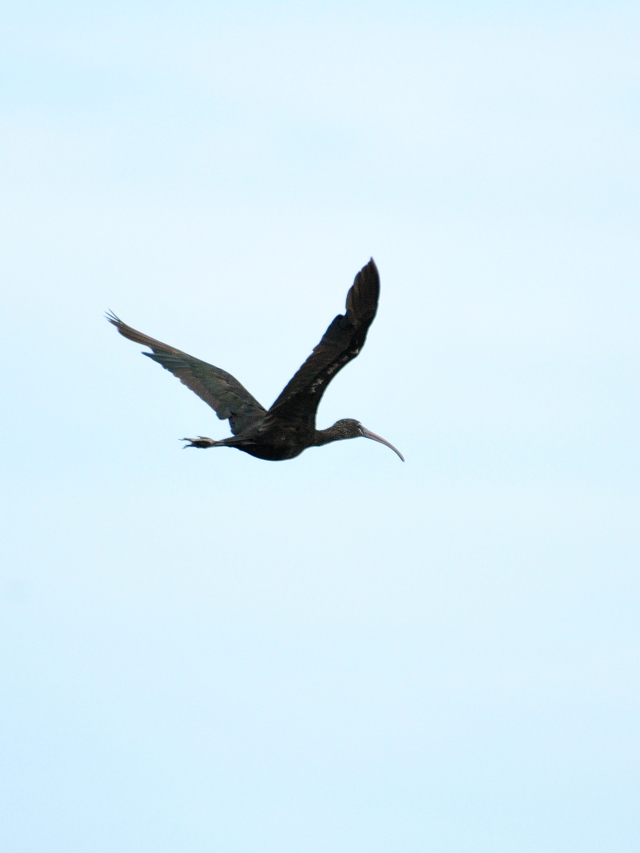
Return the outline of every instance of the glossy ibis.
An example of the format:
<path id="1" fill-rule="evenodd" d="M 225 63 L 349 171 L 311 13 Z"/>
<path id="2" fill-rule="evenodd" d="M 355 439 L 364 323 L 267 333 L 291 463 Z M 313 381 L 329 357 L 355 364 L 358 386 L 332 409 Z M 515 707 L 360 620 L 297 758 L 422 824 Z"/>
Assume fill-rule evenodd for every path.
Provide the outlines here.
<path id="1" fill-rule="evenodd" d="M 187 443 L 184 448 L 234 447 L 256 457 L 267 460 L 282 460 L 294 458 L 308 447 L 324 445 L 337 440 L 360 437 L 372 439 L 389 447 L 404 461 L 402 454 L 391 444 L 353 419 L 341 419 L 328 429 L 318 430 L 315 425 L 317 407 L 330 379 L 360 352 L 377 309 L 379 294 L 379 274 L 372 258 L 357 275 L 346 299 L 346 313 L 335 318 L 312 353 L 290 381 L 268 411 L 230 374 L 133 329 L 111 313 L 106 317 L 124 337 L 149 347 L 153 352 L 143 353 L 171 372 L 215 410 L 219 419 L 228 419 L 233 436 L 219 441 L 204 437 L 181 439 Z"/>

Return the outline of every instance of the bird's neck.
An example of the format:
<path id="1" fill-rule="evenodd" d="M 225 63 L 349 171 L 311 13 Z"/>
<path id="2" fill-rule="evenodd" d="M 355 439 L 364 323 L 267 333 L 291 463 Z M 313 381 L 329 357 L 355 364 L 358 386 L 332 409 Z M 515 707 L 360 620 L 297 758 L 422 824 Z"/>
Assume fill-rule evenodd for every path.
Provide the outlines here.
<path id="1" fill-rule="evenodd" d="M 335 424 L 334 426 L 321 430 L 316 430 L 315 432 L 313 446 L 320 446 L 349 437 L 345 435 L 343 431 L 338 428 Z"/>

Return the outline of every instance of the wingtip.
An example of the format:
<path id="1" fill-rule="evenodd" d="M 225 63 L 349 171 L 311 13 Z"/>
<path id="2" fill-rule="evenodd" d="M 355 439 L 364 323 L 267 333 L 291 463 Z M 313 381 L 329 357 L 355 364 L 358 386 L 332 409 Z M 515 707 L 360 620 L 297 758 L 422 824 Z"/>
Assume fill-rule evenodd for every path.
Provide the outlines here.
<path id="1" fill-rule="evenodd" d="M 372 256 L 369 261 L 363 268 L 361 272 L 373 273 L 377 277 L 379 278 L 379 272 L 376 264 Z"/>
<path id="2" fill-rule="evenodd" d="M 117 326 L 122 322 L 112 310 L 105 311 L 105 319 L 112 324 Z"/>
<path id="3" fill-rule="evenodd" d="M 369 324 L 373 321 L 376 313 L 380 290 L 380 275 L 372 257 L 369 262 L 358 272 L 348 293 L 346 302 L 347 314 L 352 324 L 364 320 Z"/>

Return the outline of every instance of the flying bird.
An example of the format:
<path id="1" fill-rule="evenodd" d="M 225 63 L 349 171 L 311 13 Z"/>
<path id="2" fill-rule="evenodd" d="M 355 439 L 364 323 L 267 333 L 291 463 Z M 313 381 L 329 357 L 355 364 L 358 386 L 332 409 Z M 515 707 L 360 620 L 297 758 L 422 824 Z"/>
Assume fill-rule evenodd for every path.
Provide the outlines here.
<path id="1" fill-rule="evenodd" d="M 222 440 L 216 440 L 206 437 L 184 438 L 186 448 L 234 447 L 258 458 L 275 461 L 294 458 L 309 447 L 320 446 L 342 439 L 365 437 L 381 443 L 390 448 L 404 461 L 402 454 L 388 441 L 367 429 L 356 419 L 341 419 L 328 429 L 318 430 L 315 424 L 318 405 L 329 382 L 346 364 L 357 356 L 364 344 L 368 330 L 376 315 L 380 288 L 378 271 L 372 259 L 357 275 L 347 295 L 346 313 L 336 316 L 309 357 L 291 379 L 269 410 L 265 409 L 231 374 L 150 337 L 125 324 L 114 313 L 107 313 L 107 318 L 124 337 L 151 348 L 152 352 L 143 353 L 171 372 L 215 410 L 219 419 L 228 420 L 233 436 Z"/>

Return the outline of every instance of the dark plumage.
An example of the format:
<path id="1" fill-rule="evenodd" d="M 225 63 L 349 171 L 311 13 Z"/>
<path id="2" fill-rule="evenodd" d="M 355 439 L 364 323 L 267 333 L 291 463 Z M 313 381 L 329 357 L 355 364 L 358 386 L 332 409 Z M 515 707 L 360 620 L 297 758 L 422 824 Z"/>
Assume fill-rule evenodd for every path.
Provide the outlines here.
<path id="1" fill-rule="evenodd" d="M 346 313 L 335 318 L 312 353 L 289 382 L 268 411 L 230 374 L 133 329 L 111 313 L 106 317 L 123 336 L 150 348 L 152 353 L 142 353 L 162 365 L 213 408 L 220 419 L 228 419 L 233 436 L 219 441 L 204 437 L 183 440 L 189 442 L 185 447 L 207 448 L 217 446 L 235 447 L 256 457 L 268 460 L 292 459 L 308 447 L 319 446 L 338 440 L 363 436 L 387 445 L 404 461 L 403 457 L 393 445 L 352 419 L 340 420 L 327 430 L 316 430 L 315 423 L 317 408 L 325 388 L 338 371 L 359 354 L 377 310 L 379 294 L 379 276 L 373 258 L 358 274 L 346 298 Z"/>

